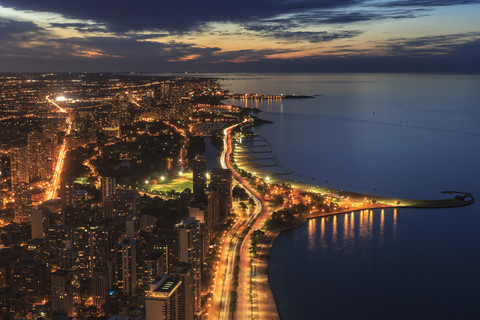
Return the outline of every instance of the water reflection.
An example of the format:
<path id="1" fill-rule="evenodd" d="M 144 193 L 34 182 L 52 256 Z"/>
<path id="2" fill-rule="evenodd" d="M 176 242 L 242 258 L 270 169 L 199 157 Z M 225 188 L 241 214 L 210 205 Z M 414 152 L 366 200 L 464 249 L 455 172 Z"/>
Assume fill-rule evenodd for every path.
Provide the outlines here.
<path id="1" fill-rule="evenodd" d="M 315 219 L 309 219 L 308 222 L 308 238 L 309 250 L 311 250 L 312 251 L 316 249 L 316 241 L 315 237 L 316 233 L 316 224 L 317 220 Z M 322 221 L 323 223 L 323 218 Z"/>
<path id="2" fill-rule="evenodd" d="M 378 242 L 379 245 L 383 245 L 385 240 L 394 239 L 397 226 L 397 210 L 388 210 L 383 209 L 379 210 L 365 210 L 327 217 L 319 218 L 318 224 L 316 219 L 310 219 L 307 226 L 308 232 L 308 247 L 310 251 L 318 250 L 319 247 L 347 250 L 352 242 L 366 242 Z"/>
<path id="3" fill-rule="evenodd" d="M 332 245 L 335 245 L 337 241 L 337 217 L 335 214 L 333 217 L 332 229 L 333 227 L 332 234 Z"/>

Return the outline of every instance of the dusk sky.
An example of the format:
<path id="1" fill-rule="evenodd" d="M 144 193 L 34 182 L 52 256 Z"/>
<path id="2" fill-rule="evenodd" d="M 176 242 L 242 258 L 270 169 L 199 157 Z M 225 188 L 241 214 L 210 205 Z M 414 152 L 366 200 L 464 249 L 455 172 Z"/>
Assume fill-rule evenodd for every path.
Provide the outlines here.
<path id="1" fill-rule="evenodd" d="M 250 0 L 237 1 L 205 0 L 182 0 L 164 1 L 142 0 L 0 0 L 0 71 L 121 71 L 160 72 L 166 71 L 259 72 L 455 72 L 480 73 L 480 1 L 470 0 Z"/>

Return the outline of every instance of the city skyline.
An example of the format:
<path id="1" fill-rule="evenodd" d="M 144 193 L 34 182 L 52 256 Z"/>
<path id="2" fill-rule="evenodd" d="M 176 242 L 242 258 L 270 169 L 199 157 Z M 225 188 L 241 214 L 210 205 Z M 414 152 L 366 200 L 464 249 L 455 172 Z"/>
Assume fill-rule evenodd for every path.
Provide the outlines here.
<path id="1" fill-rule="evenodd" d="M 480 64 L 476 58 L 480 49 L 480 23 L 477 18 L 480 11 L 480 2 L 475 0 L 455 1 L 383 1 L 245 1 L 237 4 L 219 1 L 198 2 L 182 1 L 163 3 L 144 0 L 135 2 L 135 6 L 126 3 L 96 2 L 92 1 L 72 2 L 59 1 L 1 0 L 0 5 L 0 28 L 2 36 L 0 71 L 45 71 L 100 72 L 104 71 L 173 72 L 357 72 L 443 72 L 480 73 Z"/>

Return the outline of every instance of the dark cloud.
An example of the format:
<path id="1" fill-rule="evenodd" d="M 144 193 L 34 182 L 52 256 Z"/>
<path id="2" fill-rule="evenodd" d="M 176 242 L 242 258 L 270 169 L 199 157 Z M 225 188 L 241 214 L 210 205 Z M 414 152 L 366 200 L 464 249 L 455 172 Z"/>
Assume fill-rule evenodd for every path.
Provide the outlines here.
<path id="1" fill-rule="evenodd" d="M 243 28 L 248 31 L 252 31 L 263 37 L 271 38 L 281 40 L 288 42 L 301 42 L 305 41 L 313 43 L 328 42 L 336 39 L 351 38 L 355 37 L 361 34 L 361 32 L 353 30 L 354 31 L 343 30 L 327 32 L 328 31 L 294 31 L 290 30 L 296 26 L 293 24 L 254 24 L 252 25 L 247 25 Z"/>
<path id="2" fill-rule="evenodd" d="M 104 23 L 112 29 L 121 31 L 154 29 L 177 30 L 187 30 L 212 21 L 245 21 L 255 19 L 271 18 L 277 15 L 288 13 L 290 14 L 312 10 L 325 9 L 344 8 L 366 1 L 364 0 L 246 0 L 241 1 L 207 0 L 203 1 L 193 0 L 160 1 L 146 0 L 139 0 L 133 1 L 125 0 L 107 1 L 89 0 L 77 1 L 55 0 L 1 0 L 0 3 L 6 6 L 21 9 L 59 13 L 70 18 L 88 19 L 100 23 Z"/>
<path id="3" fill-rule="evenodd" d="M 444 6 L 461 5 L 472 4 L 476 4 L 480 3 L 480 0 L 400 0 L 396 1 L 388 2 L 381 6 L 400 7 L 427 7 Z"/>
<path id="4" fill-rule="evenodd" d="M 470 33 L 465 33 L 441 35 L 427 36 L 412 38 L 396 38 L 381 42 L 377 44 L 377 48 L 383 51 L 387 55 L 401 55 L 413 57 L 427 57 L 435 55 L 442 55 L 453 52 L 458 49 L 460 45 L 480 39 L 480 32 L 468 32 Z"/>
<path id="5" fill-rule="evenodd" d="M 352 38 L 358 36 L 362 32 L 353 30 L 352 31 L 318 32 L 296 31 L 284 31 L 278 32 L 268 33 L 264 36 L 288 41 L 289 42 L 298 42 L 307 41 L 312 43 L 316 43 L 332 41 L 338 39 Z"/>
<path id="6" fill-rule="evenodd" d="M 25 22 L 6 19 L 0 19 L 0 42 L 6 41 L 10 41 L 15 40 L 15 41 L 28 39 L 30 33 L 35 32 L 43 30 L 33 23 L 29 22 Z"/>

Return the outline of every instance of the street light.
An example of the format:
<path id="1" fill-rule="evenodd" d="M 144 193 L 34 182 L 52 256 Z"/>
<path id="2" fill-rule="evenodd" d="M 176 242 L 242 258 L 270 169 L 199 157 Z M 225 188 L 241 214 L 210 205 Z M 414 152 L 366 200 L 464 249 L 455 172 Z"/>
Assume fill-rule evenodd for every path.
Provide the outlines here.
<path id="1" fill-rule="evenodd" d="M 161 180 L 162 182 L 166 179 L 165 178 L 164 176 L 161 176 Z"/>
<path id="2" fill-rule="evenodd" d="M 147 180 L 145 180 L 145 184 L 149 184 L 149 181 Z"/>

